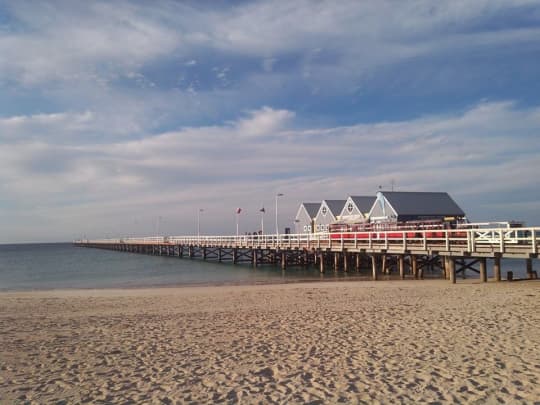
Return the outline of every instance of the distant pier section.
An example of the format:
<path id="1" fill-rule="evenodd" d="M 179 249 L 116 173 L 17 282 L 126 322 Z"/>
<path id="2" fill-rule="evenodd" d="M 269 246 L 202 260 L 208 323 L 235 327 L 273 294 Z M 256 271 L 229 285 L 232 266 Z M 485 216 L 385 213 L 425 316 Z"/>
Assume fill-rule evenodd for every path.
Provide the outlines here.
<path id="1" fill-rule="evenodd" d="M 538 259 L 540 227 L 520 227 L 516 228 L 455 229 L 352 232 L 330 232 L 270 235 L 212 236 L 180 236 L 85 240 L 74 241 L 76 246 L 107 249 L 135 253 L 237 263 L 248 263 L 254 267 L 262 265 L 275 265 L 285 269 L 291 266 L 315 266 L 321 271 L 366 272 L 371 279 L 376 280 L 382 275 L 396 274 L 402 279 L 409 278 L 422 279 L 426 270 L 440 270 L 441 276 L 455 283 L 458 275 L 465 277 L 467 271 L 478 273 L 481 281 L 487 282 L 487 265 L 491 264 L 494 281 L 502 281 L 501 259 L 520 259 L 524 261 L 527 277 L 534 280 L 538 276 L 533 267 L 533 259 Z M 506 272 L 506 279 L 510 281 L 514 278 L 512 272 Z"/>

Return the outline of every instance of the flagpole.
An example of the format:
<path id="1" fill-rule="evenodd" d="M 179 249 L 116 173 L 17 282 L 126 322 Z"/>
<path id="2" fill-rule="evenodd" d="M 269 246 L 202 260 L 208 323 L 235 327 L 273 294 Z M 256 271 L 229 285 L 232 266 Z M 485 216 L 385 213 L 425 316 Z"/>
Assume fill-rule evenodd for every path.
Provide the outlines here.
<path id="1" fill-rule="evenodd" d="M 284 196 L 285 195 L 281 193 L 277 193 L 275 197 L 275 227 L 276 235 L 279 235 L 278 214 L 278 197 Z"/>
<path id="2" fill-rule="evenodd" d="M 264 204 L 260 210 L 261 214 L 261 234 L 264 235 L 264 217 L 265 211 Z"/>

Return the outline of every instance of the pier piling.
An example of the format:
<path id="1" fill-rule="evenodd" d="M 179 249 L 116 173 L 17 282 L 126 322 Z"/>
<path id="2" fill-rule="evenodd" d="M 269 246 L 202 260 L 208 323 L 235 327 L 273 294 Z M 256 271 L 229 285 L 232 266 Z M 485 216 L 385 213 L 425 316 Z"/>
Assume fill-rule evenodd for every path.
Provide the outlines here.
<path id="1" fill-rule="evenodd" d="M 495 256 L 494 259 L 493 270 L 494 276 L 494 280 L 498 282 L 501 281 L 501 265 L 500 256 Z"/>

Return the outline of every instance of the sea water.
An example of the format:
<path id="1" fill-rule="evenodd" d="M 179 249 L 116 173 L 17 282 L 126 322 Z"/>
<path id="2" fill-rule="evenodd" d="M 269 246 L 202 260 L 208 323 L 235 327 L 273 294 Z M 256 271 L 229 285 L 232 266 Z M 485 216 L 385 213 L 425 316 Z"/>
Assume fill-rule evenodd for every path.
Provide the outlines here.
<path id="1" fill-rule="evenodd" d="M 321 275 L 314 265 L 307 268 L 292 266 L 283 271 L 279 266 L 265 265 L 254 268 L 248 264 L 234 265 L 226 262 L 222 263 L 177 257 L 157 256 L 80 247 L 76 247 L 69 243 L 57 244 L 34 244 L 0 245 L 0 291 L 93 288 L 121 288 L 167 286 L 275 283 L 303 281 L 362 279 L 369 279 L 370 270 L 364 269 L 361 276 L 354 272 L 349 273 L 328 271 Z M 525 259 L 502 260 L 502 273 L 504 278 L 509 270 L 514 271 L 514 278 L 525 277 Z M 426 277 L 437 277 L 439 273 L 426 270 Z M 467 271 L 468 278 L 478 277 L 474 272 Z M 533 268 L 538 271 L 538 259 L 533 262 Z M 488 259 L 488 276 L 492 267 Z"/>
<path id="2" fill-rule="evenodd" d="M 234 265 L 226 262 L 221 263 L 196 259 L 148 255 L 80 247 L 76 247 L 68 243 L 60 244 L 34 244 L 0 245 L 0 290 L 70 289 L 77 288 L 121 288 L 162 286 L 276 283 L 293 281 L 343 278 L 347 275 L 332 272 L 322 275 L 313 266 L 308 269 L 293 267 L 283 272 L 279 266 L 264 265 L 254 268 L 248 264 Z"/>

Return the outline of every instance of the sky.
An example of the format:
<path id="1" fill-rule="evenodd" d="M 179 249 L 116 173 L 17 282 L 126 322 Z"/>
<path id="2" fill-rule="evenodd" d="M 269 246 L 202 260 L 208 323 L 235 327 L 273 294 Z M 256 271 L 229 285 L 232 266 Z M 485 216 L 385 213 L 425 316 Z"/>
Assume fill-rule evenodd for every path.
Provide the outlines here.
<path id="1" fill-rule="evenodd" d="M 198 211 L 202 235 L 235 234 L 237 208 L 241 208 L 240 233 L 259 230 L 263 205 L 266 232 L 274 232 L 277 194 L 279 228 L 292 227 L 299 203 L 374 194 L 380 189 L 403 191 L 447 191 L 473 221 L 520 220 L 531 226 L 540 224 L 540 1 L 517 0 L 305 1 L 50 1 L 0 0 L 0 243 L 69 241 L 82 238 L 196 234 Z"/>

